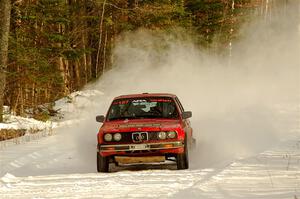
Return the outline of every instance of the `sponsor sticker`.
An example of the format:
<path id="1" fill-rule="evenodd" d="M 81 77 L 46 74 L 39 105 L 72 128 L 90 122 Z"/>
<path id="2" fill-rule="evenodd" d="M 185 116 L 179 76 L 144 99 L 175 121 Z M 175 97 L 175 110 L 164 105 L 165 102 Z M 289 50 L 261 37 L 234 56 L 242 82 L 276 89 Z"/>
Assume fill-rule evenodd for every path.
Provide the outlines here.
<path id="1" fill-rule="evenodd" d="M 152 123 L 154 124 L 149 123 L 151 124 L 121 124 L 120 123 L 119 128 L 125 128 L 140 127 L 159 127 L 162 125 L 158 123 Z"/>

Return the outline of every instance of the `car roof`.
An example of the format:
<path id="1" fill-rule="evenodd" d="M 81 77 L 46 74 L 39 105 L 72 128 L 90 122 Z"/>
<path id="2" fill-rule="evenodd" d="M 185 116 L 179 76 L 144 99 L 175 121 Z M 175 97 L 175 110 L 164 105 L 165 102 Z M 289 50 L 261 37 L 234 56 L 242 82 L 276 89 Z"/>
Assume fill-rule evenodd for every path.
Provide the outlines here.
<path id="1" fill-rule="evenodd" d="M 121 99 L 135 98 L 150 97 L 166 97 L 175 98 L 176 96 L 176 95 L 168 93 L 142 93 L 140 94 L 136 94 L 122 95 L 114 98 L 114 100 Z"/>

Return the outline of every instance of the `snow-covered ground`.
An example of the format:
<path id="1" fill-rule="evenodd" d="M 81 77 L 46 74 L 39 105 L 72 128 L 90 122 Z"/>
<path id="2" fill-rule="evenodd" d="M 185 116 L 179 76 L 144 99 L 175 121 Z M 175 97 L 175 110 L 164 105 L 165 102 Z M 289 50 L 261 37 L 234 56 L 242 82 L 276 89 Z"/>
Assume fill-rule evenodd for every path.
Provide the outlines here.
<path id="1" fill-rule="evenodd" d="M 213 198 L 224 198 L 231 199 L 236 198 L 253 199 L 293 199 L 300 198 L 300 148 L 299 107 L 285 108 L 281 106 L 277 107 L 279 115 L 284 115 L 281 122 L 290 123 L 290 129 L 286 129 L 286 135 L 281 137 L 267 149 L 261 152 L 243 157 L 229 156 L 210 157 L 200 158 L 201 161 L 197 160 L 204 150 L 210 150 L 206 147 L 197 149 L 193 153 L 191 158 L 192 164 L 190 170 L 177 171 L 175 165 L 171 163 L 151 165 L 137 165 L 122 167 L 112 167 L 112 173 L 105 174 L 96 172 L 95 162 L 97 125 L 93 118 L 84 118 L 85 114 L 94 115 L 86 112 L 86 106 L 93 106 L 92 102 L 98 99 L 101 105 L 96 108 L 103 107 L 103 112 L 108 105 L 110 98 L 97 91 L 93 92 L 89 90 L 89 95 L 81 93 L 77 99 L 67 103 L 60 101 L 58 104 L 63 111 L 66 117 L 53 131 L 52 135 L 21 144 L 5 146 L 0 152 L 0 194 L 1 198 Z M 213 155 L 217 152 L 207 151 L 204 153 Z M 224 152 L 221 145 L 219 154 Z"/>
<path id="2" fill-rule="evenodd" d="M 0 193 L 3 198 L 56 198 L 60 197 L 67 198 L 226 198 L 230 199 L 234 198 L 289 199 L 294 199 L 300 196 L 300 142 L 291 141 L 283 142 L 280 147 L 272 149 L 251 158 L 235 161 L 221 169 L 210 168 L 202 169 L 192 169 L 184 171 L 169 170 L 157 169 L 137 171 L 125 171 L 107 174 L 88 173 L 84 174 L 54 175 L 50 175 L 27 177 L 17 177 L 7 174 L 1 179 L 2 184 Z"/>
<path id="3" fill-rule="evenodd" d="M 160 167 L 144 170 L 139 170 L 136 168 L 131 168 L 127 171 L 120 171 L 108 174 L 86 173 L 80 174 L 74 170 L 72 174 L 48 175 L 21 177 L 16 177 L 10 174 L 4 175 L 0 181 L 0 194 L 2 198 L 113 198 L 226 198 L 230 199 L 234 198 L 289 199 L 295 199 L 300 197 L 300 141 L 285 141 L 278 147 L 266 151 L 253 157 L 240 160 L 236 160 L 222 168 L 214 168 L 192 169 L 182 171 L 162 169 Z M 63 167 L 72 169 L 71 162 L 77 163 L 68 159 L 68 154 L 63 154 L 64 158 L 57 154 L 50 147 L 47 152 L 28 154 L 23 160 L 27 159 L 32 167 L 34 165 L 39 169 L 44 166 L 50 168 L 52 163 L 50 160 L 42 162 L 36 161 L 43 155 L 53 160 L 53 156 L 58 158 L 57 161 L 62 163 L 71 161 Z M 21 167 L 19 174 L 21 174 L 21 170 L 28 170 L 22 163 L 26 163 L 21 159 L 13 162 L 12 166 L 16 168 Z"/>

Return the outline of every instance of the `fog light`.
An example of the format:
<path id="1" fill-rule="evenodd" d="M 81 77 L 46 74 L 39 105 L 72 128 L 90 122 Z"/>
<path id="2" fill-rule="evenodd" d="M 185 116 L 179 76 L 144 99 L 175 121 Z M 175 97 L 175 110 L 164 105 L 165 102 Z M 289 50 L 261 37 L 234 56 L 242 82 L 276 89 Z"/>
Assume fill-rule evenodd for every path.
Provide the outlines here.
<path id="1" fill-rule="evenodd" d="M 115 141 L 120 141 L 122 137 L 120 133 L 115 133 L 113 137 Z"/>
<path id="2" fill-rule="evenodd" d="M 168 138 L 172 139 L 176 137 L 176 132 L 172 131 L 171 131 L 169 132 L 168 133 Z"/>
<path id="3" fill-rule="evenodd" d="M 104 140 L 108 142 L 112 141 L 112 135 L 108 133 L 104 135 Z"/>
<path id="4" fill-rule="evenodd" d="M 159 132 L 158 134 L 158 138 L 162 140 L 165 139 L 166 139 L 167 135 L 166 132 Z"/>

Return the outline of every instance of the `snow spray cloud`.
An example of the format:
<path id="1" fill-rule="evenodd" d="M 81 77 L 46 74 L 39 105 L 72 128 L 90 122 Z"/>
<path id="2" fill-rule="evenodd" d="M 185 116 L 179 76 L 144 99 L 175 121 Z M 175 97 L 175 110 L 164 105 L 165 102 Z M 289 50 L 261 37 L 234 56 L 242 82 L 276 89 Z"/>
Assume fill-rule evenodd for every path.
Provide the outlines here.
<path id="1" fill-rule="evenodd" d="M 198 144 L 198 148 L 191 159 L 197 160 L 193 166 L 202 167 L 210 166 L 221 161 L 239 157 L 244 157 L 263 150 L 275 143 L 282 133 L 288 134 L 289 130 L 276 110 L 287 104 L 299 105 L 299 29 L 299 19 L 294 8 L 293 12 L 285 13 L 285 17 L 279 16 L 273 21 L 268 22 L 264 21 L 248 24 L 242 30 L 241 39 L 233 44 L 232 55 L 230 59 L 213 55 L 207 51 L 200 49 L 193 44 L 192 39 L 182 36 L 187 34 L 169 35 L 142 30 L 126 33 L 117 41 L 113 56 L 114 64 L 113 69 L 106 73 L 103 78 L 94 85 L 105 93 L 110 102 L 114 96 L 123 94 L 149 92 L 166 92 L 178 95 L 186 109 L 193 111 L 192 123 Z M 105 114 L 109 101 L 105 107 L 98 108 L 99 113 Z"/>

